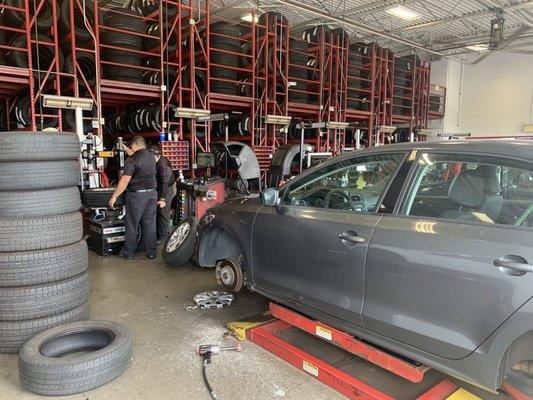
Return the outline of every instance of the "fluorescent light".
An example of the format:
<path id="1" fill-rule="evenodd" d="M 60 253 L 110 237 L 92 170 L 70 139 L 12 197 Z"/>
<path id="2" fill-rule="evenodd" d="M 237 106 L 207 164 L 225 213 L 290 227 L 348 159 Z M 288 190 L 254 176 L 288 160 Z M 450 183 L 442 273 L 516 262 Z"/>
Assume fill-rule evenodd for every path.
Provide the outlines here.
<path id="1" fill-rule="evenodd" d="M 409 21 L 411 21 L 419 18 L 420 16 L 419 14 L 402 5 L 396 5 L 386 10 L 386 12 L 396 17 Z"/>
<path id="2" fill-rule="evenodd" d="M 466 49 L 478 52 L 487 51 L 488 49 L 488 45 L 486 44 L 476 44 L 474 45 L 470 45 L 465 47 Z"/>
<path id="3" fill-rule="evenodd" d="M 251 23 L 253 22 L 257 23 L 258 21 L 258 17 L 256 13 L 255 17 L 252 13 L 246 13 L 242 15 L 241 15 L 240 19 L 245 22 Z"/>

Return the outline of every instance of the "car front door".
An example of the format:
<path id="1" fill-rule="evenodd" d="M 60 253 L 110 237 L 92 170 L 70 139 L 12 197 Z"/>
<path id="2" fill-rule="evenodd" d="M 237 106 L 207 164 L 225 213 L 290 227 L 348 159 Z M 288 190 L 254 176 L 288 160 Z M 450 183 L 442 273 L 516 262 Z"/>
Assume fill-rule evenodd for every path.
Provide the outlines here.
<path id="1" fill-rule="evenodd" d="M 384 216 L 376 227 L 368 251 L 365 277 L 364 324 L 366 328 L 405 344 L 445 358 L 456 359 L 464 358 L 473 351 L 532 296 L 533 274 L 526 272 L 533 262 L 533 189 L 529 183 L 533 166 L 524 161 L 503 158 L 489 155 L 443 154 L 421 152 L 415 165 L 410 184 L 398 213 Z M 524 177 L 522 187 L 517 187 L 517 176 Z"/>
<path id="2" fill-rule="evenodd" d="M 252 242 L 252 277 L 254 286 L 263 291 L 316 309 L 355 324 L 361 324 L 364 266 L 365 257 L 373 229 L 381 217 L 377 210 L 386 212 L 386 205 L 381 200 L 405 155 L 399 152 L 394 153 L 354 156 L 321 166 L 291 183 L 282 192 L 281 204 L 277 206 L 263 206 L 257 214 L 254 224 Z"/>

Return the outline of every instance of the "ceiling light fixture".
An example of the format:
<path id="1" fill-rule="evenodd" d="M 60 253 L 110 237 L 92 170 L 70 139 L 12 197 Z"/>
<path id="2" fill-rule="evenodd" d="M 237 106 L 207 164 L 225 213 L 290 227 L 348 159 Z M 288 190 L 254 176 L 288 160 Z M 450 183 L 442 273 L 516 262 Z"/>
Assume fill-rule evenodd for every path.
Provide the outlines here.
<path id="1" fill-rule="evenodd" d="M 386 12 L 389 14 L 407 21 L 412 21 L 419 18 L 420 16 L 419 14 L 408 8 L 402 5 L 397 5 L 387 9 Z"/>
<path id="2" fill-rule="evenodd" d="M 256 13 L 254 17 L 254 14 L 250 13 L 246 13 L 241 15 L 240 19 L 245 22 L 251 23 L 253 22 L 257 23 L 258 21 L 258 17 Z"/>
<path id="3" fill-rule="evenodd" d="M 473 45 L 465 46 L 465 48 L 472 51 L 479 52 L 487 51 L 488 49 L 488 45 L 486 44 L 475 44 Z"/>

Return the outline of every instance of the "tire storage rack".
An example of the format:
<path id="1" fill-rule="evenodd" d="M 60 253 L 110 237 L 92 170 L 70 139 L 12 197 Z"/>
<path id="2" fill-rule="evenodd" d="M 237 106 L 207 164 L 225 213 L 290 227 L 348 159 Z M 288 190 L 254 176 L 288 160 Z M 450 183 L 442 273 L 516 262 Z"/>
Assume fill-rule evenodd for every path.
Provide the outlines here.
<path id="1" fill-rule="evenodd" d="M 105 148 L 114 148 L 119 135 L 126 139 L 138 134 L 156 141 L 162 131 L 171 135 L 169 150 L 183 159 L 182 168 L 190 175 L 201 175 L 203 171 L 195 169 L 196 153 L 209 151 L 210 141 L 235 140 L 249 144 L 257 154 L 262 171 L 268 170 L 273 152 L 284 143 L 298 143 L 301 131 L 297 126 L 301 121 L 323 125 L 305 130 L 305 141 L 319 151 L 330 151 L 337 155 L 345 147 L 354 147 L 355 129 L 360 129 L 362 147 L 391 141 L 378 131 L 378 126 L 399 124 L 410 133 L 426 127 L 428 119 L 442 117 L 444 96 L 429 95 L 429 65 L 411 55 L 410 69 L 389 50 L 372 43 L 350 43 L 345 30 L 324 25 L 311 26 L 298 38 L 290 32 L 290 21 L 273 10 L 262 14 L 252 11 L 251 22 L 226 20 L 211 12 L 208 1 L 131 0 L 128 8 L 116 8 L 107 0 L 6 0 L 1 3 L 0 52 L 0 66 L 0 130 L 56 128 L 60 131 L 74 129 L 74 112 L 42 107 L 42 94 L 88 97 L 94 99 L 94 110 L 84 112 L 83 130 L 103 136 Z M 203 109 L 215 114 L 228 114 L 227 121 L 199 121 L 176 114 L 178 109 Z M 292 123 L 287 127 L 279 123 L 264 123 L 267 115 L 292 117 Z M 350 123 L 347 129 L 326 127 L 331 122 Z M 409 85 L 394 78 L 395 74 L 409 77 Z M 415 134 L 414 140 L 422 140 L 423 136 Z"/>
<path id="2" fill-rule="evenodd" d="M 72 134 L 24 132 L 0 132 L 0 244 L 0 353 L 17 353 L 24 342 L 40 332 L 67 322 L 88 319 L 89 280 L 87 271 L 88 261 L 87 245 L 83 237 L 80 194 L 78 188 L 79 172 L 77 161 L 80 147 L 78 137 Z"/>

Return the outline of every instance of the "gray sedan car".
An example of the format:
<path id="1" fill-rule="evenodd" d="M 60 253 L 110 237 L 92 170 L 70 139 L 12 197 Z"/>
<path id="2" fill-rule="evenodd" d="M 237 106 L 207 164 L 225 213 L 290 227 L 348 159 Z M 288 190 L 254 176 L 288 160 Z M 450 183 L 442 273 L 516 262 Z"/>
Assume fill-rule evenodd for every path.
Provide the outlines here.
<path id="1" fill-rule="evenodd" d="M 218 278 L 226 287 L 238 290 L 242 285 L 271 299 L 382 347 L 494 392 L 511 371 L 527 377 L 533 358 L 533 161 L 533 143 L 518 141 L 472 141 L 423 142 L 378 147 L 354 152 L 332 159 L 308 170 L 279 188 L 269 188 L 259 197 L 232 199 L 210 210 L 199 223 L 198 262 L 203 267 L 217 267 Z"/>

